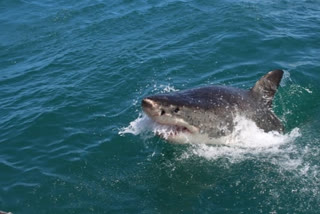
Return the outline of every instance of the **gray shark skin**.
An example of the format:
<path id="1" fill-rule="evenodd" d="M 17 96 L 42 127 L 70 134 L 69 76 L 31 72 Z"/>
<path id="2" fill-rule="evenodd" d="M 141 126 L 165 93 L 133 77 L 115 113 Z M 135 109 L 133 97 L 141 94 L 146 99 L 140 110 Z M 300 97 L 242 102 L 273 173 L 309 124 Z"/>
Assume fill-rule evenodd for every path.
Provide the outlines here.
<path id="1" fill-rule="evenodd" d="M 183 139 L 197 135 L 205 135 L 209 138 L 217 138 L 228 135 L 233 131 L 235 125 L 234 121 L 237 115 L 243 116 L 255 122 L 258 127 L 266 132 L 275 131 L 282 133 L 284 130 L 282 123 L 272 111 L 272 101 L 282 78 L 283 74 L 283 70 L 273 70 L 266 74 L 261 79 L 257 81 L 253 88 L 246 90 L 231 87 L 221 86 L 210 86 L 171 93 L 148 96 L 142 100 L 142 107 L 144 112 L 155 122 L 161 125 L 171 127 L 174 131 L 166 139 L 173 142 L 182 143 Z"/>

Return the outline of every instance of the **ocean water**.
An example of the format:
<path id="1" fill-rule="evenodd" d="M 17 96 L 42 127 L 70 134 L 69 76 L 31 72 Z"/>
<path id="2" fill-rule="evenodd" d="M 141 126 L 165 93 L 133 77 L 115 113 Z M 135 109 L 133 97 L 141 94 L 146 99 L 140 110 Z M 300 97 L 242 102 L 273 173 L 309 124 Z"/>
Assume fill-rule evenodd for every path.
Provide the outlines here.
<path id="1" fill-rule="evenodd" d="M 319 213 L 320 205 L 320 57 L 320 3 L 315 0 L 296 1 L 234 0 L 217 1 L 173 0 L 160 1 L 148 0 L 91 1 L 87 0 L 72 1 L 32 0 L 0 0 L 0 210 L 9 211 L 15 214 L 55 213 L 234 213 Z M 143 97 L 152 94 L 216 84 L 249 89 L 266 72 L 277 68 L 284 69 L 285 75 L 274 102 L 274 110 L 286 126 L 286 134 L 263 133 L 248 121 L 244 121 L 237 134 L 224 145 L 175 145 L 157 137 L 148 129 L 148 120 L 142 113 L 140 102 Z"/>

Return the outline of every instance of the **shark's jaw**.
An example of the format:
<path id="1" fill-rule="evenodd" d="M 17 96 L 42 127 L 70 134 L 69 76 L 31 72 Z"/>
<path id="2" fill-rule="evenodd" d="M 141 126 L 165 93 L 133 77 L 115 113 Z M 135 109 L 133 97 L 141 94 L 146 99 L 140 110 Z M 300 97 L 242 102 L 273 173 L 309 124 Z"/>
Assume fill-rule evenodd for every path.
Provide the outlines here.
<path id="1" fill-rule="evenodd" d="M 166 107 L 155 101 L 149 98 L 142 99 L 142 107 L 147 116 L 152 119 L 152 121 L 158 125 L 161 131 L 157 131 L 156 134 L 161 137 L 172 142 L 181 143 L 187 142 L 190 137 L 199 133 L 199 129 L 185 121 L 185 120 L 174 115 L 175 111 L 169 111 L 168 108 L 175 109 L 179 108 L 175 106 Z"/>

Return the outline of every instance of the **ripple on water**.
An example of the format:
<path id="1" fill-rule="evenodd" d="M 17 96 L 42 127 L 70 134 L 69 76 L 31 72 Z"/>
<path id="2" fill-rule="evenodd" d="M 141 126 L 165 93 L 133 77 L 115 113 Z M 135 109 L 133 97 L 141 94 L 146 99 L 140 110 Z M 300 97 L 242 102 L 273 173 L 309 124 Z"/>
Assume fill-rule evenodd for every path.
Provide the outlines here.
<path id="1" fill-rule="evenodd" d="M 2 209 L 18 213 L 46 213 L 50 210 L 55 213 L 96 213 L 115 212 L 138 213 L 143 209 L 146 213 L 213 212 L 274 213 L 317 213 L 320 202 L 319 173 L 318 102 L 319 62 L 319 4 L 313 1 L 225 1 L 217 2 L 172 0 L 159 2 L 145 1 L 120 1 L 108 2 L 83 0 L 71 2 L 0 0 L 1 28 L 6 30 L 0 34 L 0 146 L 0 205 Z M 173 145 L 154 137 L 152 131 L 142 135 L 148 124 L 134 119 L 141 113 L 140 100 L 146 95 L 212 84 L 229 85 L 249 89 L 262 74 L 274 68 L 284 68 L 287 72 L 274 104 L 274 110 L 285 121 L 288 132 L 284 135 L 266 135 L 254 129 L 234 136 L 227 145 Z M 118 127 L 126 127 L 131 120 L 133 124 L 124 131 L 132 134 L 118 135 Z"/>

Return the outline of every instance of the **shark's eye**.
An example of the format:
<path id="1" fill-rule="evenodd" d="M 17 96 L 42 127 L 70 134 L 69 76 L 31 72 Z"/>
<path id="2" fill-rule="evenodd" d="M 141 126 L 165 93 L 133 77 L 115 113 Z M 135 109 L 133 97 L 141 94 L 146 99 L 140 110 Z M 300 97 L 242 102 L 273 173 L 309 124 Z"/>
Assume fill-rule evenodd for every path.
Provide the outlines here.
<path id="1" fill-rule="evenodd" d="M 174 111 L 176 113 L 178 113 L 180 109 L 179 108 L 178 106 Z"/>
<path id="2" fill-rule="evenodd" d="M 161 110 L 161 116 L 165 114 L 165 111 L 163 110 Z"/>

